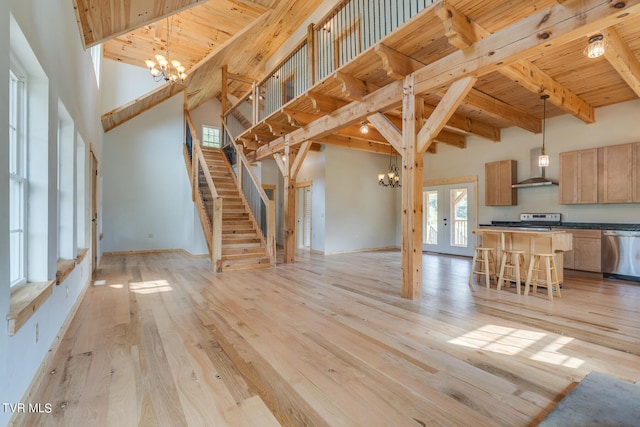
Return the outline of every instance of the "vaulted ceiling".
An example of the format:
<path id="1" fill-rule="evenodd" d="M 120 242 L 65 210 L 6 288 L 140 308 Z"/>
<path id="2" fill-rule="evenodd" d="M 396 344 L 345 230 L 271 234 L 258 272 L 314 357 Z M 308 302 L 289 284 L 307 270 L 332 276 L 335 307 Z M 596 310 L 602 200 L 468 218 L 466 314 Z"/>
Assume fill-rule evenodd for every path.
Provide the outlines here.
<path id="1" fill-rule="evenodd" d="M 187 66 L 188 77 L 185 81 L 189 109 L 221 94 L 221 67 L 226 65 L 231 77 L 230 92 L 239 95 L 250 87 L 248 82 L 262 80 L 266 61 L 322 2 L 316 0 L 74 0 L 80 30 L 85 47 L 102 42 L 106 58 L 144 67 L 144 59 L 165 51 L 167 24 L 171 27 L 170 54 Z M 638 0 L 619 1 L 601 0 L 601 4 L 613 10 L 621 6 L 620 18 L 603 28 L 586 26 L 583 35 L 558 42 L 551 32 L 548 43 L 528 52 L 516 61 L 481 74 L 454 117 L 461 125 L 473 120 L 477 127 L 487 126 L 487 138 L 491 139 L 491 130 L 515 125 L 535 133 L 539 132 L 542 113 L 541 92 L 550 93 L 547 117 L 570 113 L 586 123 L 594 122 L 594 109 L 640 97 L 640 15 L 636 6 Z M 402 55 L 414 70 L 461 53 L 476 58 L 478 42 L 515 25 L 544 10 L 555 14 L 580 10 L 586 16 L 593 1 L 567 0 L 539 0 L 524 2 L 501 0 L 451 0 L 442 2 L 384 40 L 384 45 Z M 103 117 L 103 125 L 108 130 L 183 89 L 180 85 L 167 84 Z M 361 80 L 370 88 L 381 88 L 394 80 L 383 68 L 376 51 L 372 50 L 340 72 Z M 582 53 L 590 35 L 603 32 L 609 43 L 607 55 L 596 59 L 587 59 Z M 423 95 L 428 105 L 436 106 L 444 91 L 430 91 Z M 337 91 L 331 94 L 339 107 L 353 100 Z M 323 87 L 328 90 L 334 83 L 327 81 Z M 569 25 L 583 25 L 572 21 Z"/>

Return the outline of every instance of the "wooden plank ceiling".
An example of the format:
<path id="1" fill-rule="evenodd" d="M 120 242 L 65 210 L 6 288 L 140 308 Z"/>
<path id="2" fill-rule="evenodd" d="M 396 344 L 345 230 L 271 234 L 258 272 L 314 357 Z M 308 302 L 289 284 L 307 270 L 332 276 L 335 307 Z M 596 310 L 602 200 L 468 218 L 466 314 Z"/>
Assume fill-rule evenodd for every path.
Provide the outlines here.
<path id="1" fill-rule="evenodd" d="M 85 44 L 110 38 L 104 45 L 104 57 L 142 66 L 146 58 L 163 51 L 166 37 L 166 10 L 171 7 L 176 12 L 168 21 L 172 26 L 170 52 L 187 66 L 189 76 L 186 81 L 189 108 L 194 108 L 221 92 L 221 66 L 226 65 L 230 74 L 242 77 L 232 81 L 229 92 L 236 95 L 250 88 L 243 80 L 258 81 L 266 75 L 264 64 L 289 36 L 321 4 L 320 0 L 277 0 L 267 1 L 213 0 L 206 2 L 167 0 L 152 8 L 156 21 L 136 19 L 121 10 L 138 10 L 147 2 L 143 0 L 112 0 L 99 7 L 91 7 L 89 0 L 74 0 Z M 549 45 L 510 65 L 481 75 L 436 141 L 464 147 L 464 135 L 475 134 L 490 140 L 499 140 L 499 129 L 515 125 L 536 133 L 540 132 L 542 112 L 541 91 L 552 94 L 547 107 L 547 118 L 569 113 L 586 123 L 593 123 L 595 108 L 635 99 L 640 95 L 640 16 L 632 6 L 636 1 L 610 2 L 610 8 L 623 3 L 632 14 L 610 28 L 598 28 L 578 38 L 559 43 L 552 38 Z M 276 117 L 245 135 L 249 140 L 266 143 L 331 111 L 318 108 L 314 97 L 329 96 L 336 109 L 355 100 L 344 92 L 344 76 L 360 80 L 369 94 L 398 80 L 383 59 L 389 49 L 404 57 L 414 70 L 465 50 L 473 53 L 475 42 L 548 8 L 555 13 L 581 7 L 582 1 L 535 0 L 531 2 L 460 0 L 439 1 L 382 41 L 381 45 L 362 53 L 360 57 L 314 87 L 307 96 L 292 103 Z M 174 91 L 164 90 L 162 96 L 156 91 L 103 116 L 103 125 L 107 131 L 159 102 Z M 611 45 L 607 55 L 596 59 L 587 59 L 582 53 L 590 34 L 606 32 Z M 428 111 L 438 105 L 445 88 L 424 93 Z M 340 137 L 353 147 L 353 130 L 343 129 Z M 399 116 L 398 104 L 384 112 L 392 119 Z M 104 22 L 112 23 L 111 34 L 106 31 Z"/>

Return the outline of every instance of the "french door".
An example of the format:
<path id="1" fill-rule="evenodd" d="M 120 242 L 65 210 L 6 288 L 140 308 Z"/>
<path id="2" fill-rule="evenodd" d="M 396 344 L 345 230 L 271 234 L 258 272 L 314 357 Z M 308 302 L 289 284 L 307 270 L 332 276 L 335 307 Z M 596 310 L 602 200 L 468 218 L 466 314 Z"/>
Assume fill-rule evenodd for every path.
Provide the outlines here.
<path id="1" fill-rule="evenodd" d="M 455 184 L 431 186 L 423 188 L 423 250 L 428 251 L 456 255 L 473 256 L 473 241 L 472 230 L 475 223 L 475 183 L 458 183 Z"/>

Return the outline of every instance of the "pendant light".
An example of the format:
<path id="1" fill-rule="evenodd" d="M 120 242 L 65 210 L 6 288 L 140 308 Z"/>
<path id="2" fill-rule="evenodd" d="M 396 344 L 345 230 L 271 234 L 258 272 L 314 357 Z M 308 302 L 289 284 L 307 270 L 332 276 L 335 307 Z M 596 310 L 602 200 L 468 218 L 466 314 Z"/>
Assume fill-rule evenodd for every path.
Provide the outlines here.
<path id="1" fill-rule="evenodd" d="M 542 136 L 542 150 L 540 155 L 538 158 L 538 166 L 542 168 L 549 166 L 549 156 L 545 152 L 545 144 L 546 122 L 546 101 L 549 97 L 549 94 L 544 94 L 540 96 L 543 101 L 543 113 Z"/>

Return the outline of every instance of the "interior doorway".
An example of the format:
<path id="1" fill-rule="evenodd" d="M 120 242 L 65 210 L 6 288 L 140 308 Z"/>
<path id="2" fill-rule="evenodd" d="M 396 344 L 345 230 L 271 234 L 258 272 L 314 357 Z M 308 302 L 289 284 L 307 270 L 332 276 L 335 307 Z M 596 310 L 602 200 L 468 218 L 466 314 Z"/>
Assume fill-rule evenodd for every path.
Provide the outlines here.
<path id="1" fill-rule="evenodd" d="M 297 196 L 296 229 L 296 234 L 297 248 L 300 249 L 311 250 L 311 234 L 312 198 L 312 188 L 311 183 L 300 183 L 296 185 L 298 194 Z"/>
<path id="2" fill-rule="evenodd" d="M 476 182 L 455 182 L 448 184 L 431 185 L 423 187 L 423 250 L 428 251 L 447 254 L 469 256 L 473 256 L 473 246 L 474 242 L 472 232 L 476 222 Z"/>

